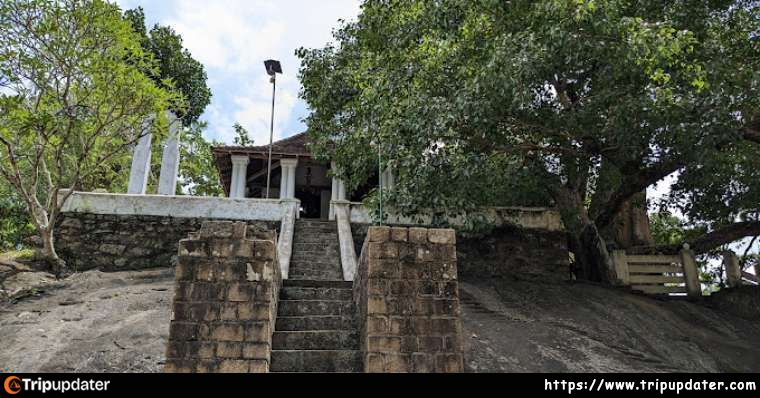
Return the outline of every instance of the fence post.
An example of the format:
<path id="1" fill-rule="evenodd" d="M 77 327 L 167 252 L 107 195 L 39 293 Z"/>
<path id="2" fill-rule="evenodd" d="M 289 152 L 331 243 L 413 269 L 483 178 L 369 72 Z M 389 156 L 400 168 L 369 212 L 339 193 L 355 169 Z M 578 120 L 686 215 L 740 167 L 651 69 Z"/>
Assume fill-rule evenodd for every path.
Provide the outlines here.
<path id="1" fill-rule="evenodd" d="M 733 288 L 741 286 L 742 282 L 742 270 L 737 256 L 734 252 L 730 250 L 723 251 L 723 262 L 725 269 L 727 280 L 727 284 L 729 288 Z"/>
<path id="2" fill-rule="evenodd" d="M 679 254 L 683 268 L 684 278 L 688 296 L 693 299 L 700 298 L 702 295 L 701 285 L 699 279 L 699 273 L 696 264 L 693 252 L 690 249 L 688 244 L 684 244 L 682 249 Z"/>
<path id="3" fill-rule="evenodd" d="M 613 250 L 612 255 L 612 259 L 614 267 L 617 277 L 618 281 L 621 285 L 626 286 L 630 285 L 630 275 L 625 250 Z"/>

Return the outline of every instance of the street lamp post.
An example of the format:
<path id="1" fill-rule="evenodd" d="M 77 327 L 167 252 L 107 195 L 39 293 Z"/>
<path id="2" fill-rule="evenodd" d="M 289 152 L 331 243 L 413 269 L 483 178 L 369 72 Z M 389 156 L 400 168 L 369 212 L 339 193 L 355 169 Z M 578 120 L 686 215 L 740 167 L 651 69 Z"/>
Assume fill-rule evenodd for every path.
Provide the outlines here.
<path id="1" fill-rule="evenodd" d="M 275 60 L 268 60 L 264 62 L 268 76 L 271 76 L 270 81 L 272 84 L 272 105 L 270 127 L 270 138 L 268 158 L 267 177 L 266 194 L 266 198 L 269 199 L 270 193 L 271 168 L 272 158 L 273 135 L 274 119 L 275 96 L 276 92 L 276 74 L 281 74 L 282 71 L 280 62 Z"/>

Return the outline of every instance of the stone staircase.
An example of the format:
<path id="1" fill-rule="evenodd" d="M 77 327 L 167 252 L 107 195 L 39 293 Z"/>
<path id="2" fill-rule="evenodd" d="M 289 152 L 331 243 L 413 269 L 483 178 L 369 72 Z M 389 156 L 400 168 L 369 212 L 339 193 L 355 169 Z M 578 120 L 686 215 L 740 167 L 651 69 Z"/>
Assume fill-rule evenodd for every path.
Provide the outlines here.
<path id="1" fill-rule="evenodd" d="M 352 300 L 352 282 L 343 282 L 338 245 L 337 226 L 335 222 L 298 220 L 295 225 L 293 253 L 290 264 L 289 279 L 283 281 L 272 345 L 270 372 L 359 372 L 362 368 L 359 346 L 358 331 L 354 304 Z"/>
<path id="2" fill-rule="evenodd" d="M 332 221 L 297 220 L 295 224 L 293 248 L 288 277 L 292 280 L 343 280 L 340 262 L 339 242 L 336 222 Z"/>

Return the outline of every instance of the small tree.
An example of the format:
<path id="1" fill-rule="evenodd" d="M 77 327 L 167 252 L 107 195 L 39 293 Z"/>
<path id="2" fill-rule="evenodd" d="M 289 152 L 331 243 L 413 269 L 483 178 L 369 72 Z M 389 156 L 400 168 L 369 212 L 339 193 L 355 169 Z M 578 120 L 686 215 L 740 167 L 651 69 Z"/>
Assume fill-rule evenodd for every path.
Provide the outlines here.
<path id="1" fill-rule="evenodd" d="M 233 126 L 234 131 L 235 129 L 236 136 L 234 137 L 234 141 L 235 145 L 244 146 L 254 146 L 254 140 L 250 138 L 247 130 L 243 126 L 236 122 Z"/>
<path id="2" fill-rule="evenodd" d="M 198 122 L 185 129 L 181 141 L 181 160 L 179 177 L 182 192 L 195 196 L 220 196 L 224 193 L 214 159 L 211 147 L 221 144 L 215 141 L 208 142 L 202 134 L 206 126 L 206 122 Z"/>
<path id="3" fill-rule="evenodd" d="M 161 115 L 177 98 L 168 91 L 159 87 L 141 71 L 152 71 L 152 58 L 144 53 L 137 35 L 122 17 L 118 7 L 100 0 L 10 0 L 0 3 L 0 175 L 18 192 L 25 204 L 43 244 L 42 255 L 56 273 L 60 273 L 65 265 L 54 249 L 53 230 L 62 205 L 82 181 L 131 147 L 154 126 L 164 123 L 160 116 L 150 124 L 144 123 L 152 115 Z M 61 195 L 62 189 L 70 189 Z"/>

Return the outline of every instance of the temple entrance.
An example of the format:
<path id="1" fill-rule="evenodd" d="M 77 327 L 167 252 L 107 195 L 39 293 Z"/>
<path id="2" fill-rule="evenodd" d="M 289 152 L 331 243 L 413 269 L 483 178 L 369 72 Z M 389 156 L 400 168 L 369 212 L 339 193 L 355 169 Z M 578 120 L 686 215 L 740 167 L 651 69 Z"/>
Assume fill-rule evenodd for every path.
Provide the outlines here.
<path id="1" fill-rule="evenodd" d="M 321 219 L 321 196 L 319 193 L 315 193 L 309 190 L 300 189 L 296 188 L 295 197 L 300 200 L 301 204 L 300 218 L 304 219 Z"/>

